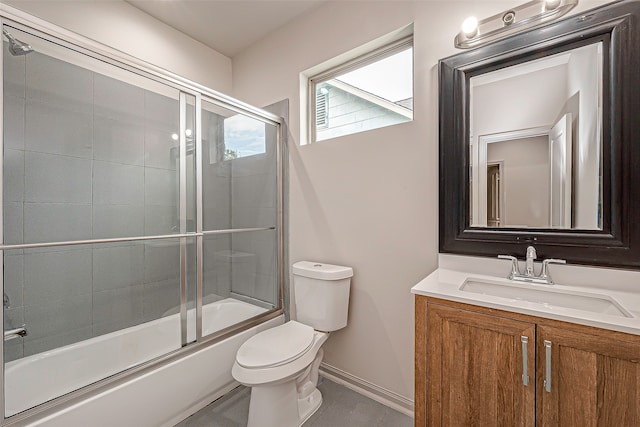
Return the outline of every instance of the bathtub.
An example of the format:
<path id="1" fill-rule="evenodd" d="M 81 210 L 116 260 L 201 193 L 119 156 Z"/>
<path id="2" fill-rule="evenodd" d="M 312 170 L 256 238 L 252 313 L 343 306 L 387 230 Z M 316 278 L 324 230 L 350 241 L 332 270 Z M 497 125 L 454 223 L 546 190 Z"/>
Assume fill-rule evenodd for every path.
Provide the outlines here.
<path id="1" fill-rule="evenodd" d="M 154 426 L 171 425 L 218 397 L 235 385 L 231 375 L 231 369 L 237 349 L 248 338 L 259 331 L 282 323 L 282 316 L 269 321 L 184 357 L 64 410 L 40 420 L 31 425 Z M 174 314 L 163 318 L 7 363 L 5 371 L 5 406 L 7 417 L 66 393 L 90 384 L 143 362 L 180 348 L 180 327 L 179 314 Z M 267 311 L 263 308 L 230 298 L 203 306 L 203 335 L 207 335 Z M 195 310 L 188 310 L 188 325 L 195 325 Z M 188 341 L 195 341 L 195 331 L 189 330 Z M 141 411 L 145 402 L 150 405 L 148 411 Z"/>

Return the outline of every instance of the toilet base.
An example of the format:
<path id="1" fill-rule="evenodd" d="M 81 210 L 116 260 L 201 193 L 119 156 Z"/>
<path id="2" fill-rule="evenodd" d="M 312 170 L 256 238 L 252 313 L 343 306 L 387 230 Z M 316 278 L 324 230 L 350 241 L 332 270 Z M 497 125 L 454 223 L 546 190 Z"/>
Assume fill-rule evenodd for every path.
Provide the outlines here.
<path id="1" fill-rule="evenodd" d="M 315 389 L 310 395 L 302 399 L 298 399 L 298 408 L 300 416 L 300 426 L 302 426 L 320 407 L 322 403 L 322 395 L 318 389 Z"/>
<path id="2" fill-rule="evenodd" d="M 284 383 L 262 387 L 252 387 L 248 421 L 247 427 L 298 427 L 303 425 L 320 407 L 322 403 L 322 397 L 321 392 L 317 389 L 313 390 L 307 397 L 299 398 L 296 388 L 295 381 L 289 381 Z"/>

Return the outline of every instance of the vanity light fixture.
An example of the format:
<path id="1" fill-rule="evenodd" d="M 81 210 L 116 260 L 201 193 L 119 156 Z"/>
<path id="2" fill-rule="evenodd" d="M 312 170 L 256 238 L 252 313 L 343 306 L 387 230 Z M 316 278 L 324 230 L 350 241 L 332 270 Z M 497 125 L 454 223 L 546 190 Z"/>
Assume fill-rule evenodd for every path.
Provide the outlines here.
<path id="1" fill-rule="evenodd" d="M 461 30 L 454 39 L 455 48 L 466 49 L 476 47 L 509 35 L 522 31 L 558 18 L 564 15 L 577 5 L 578 0 L 534 0 L 479 21 L 474 17 L 469 17 L 463 22 Z"/>

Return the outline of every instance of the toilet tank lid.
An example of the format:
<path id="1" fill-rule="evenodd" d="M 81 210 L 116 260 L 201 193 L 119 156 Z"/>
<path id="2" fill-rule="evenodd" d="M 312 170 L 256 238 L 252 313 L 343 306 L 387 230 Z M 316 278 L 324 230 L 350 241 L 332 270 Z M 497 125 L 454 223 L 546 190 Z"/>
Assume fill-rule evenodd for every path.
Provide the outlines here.
<path id="1" fill-rule="evenodd" d="M 341 266 L 309 261 L 300 261 L 295 263 L 294 263 L 292 267 L 294 275 L 323 280 L 338 280 L 353 277 L 353 269 L 350 267 Z"/>

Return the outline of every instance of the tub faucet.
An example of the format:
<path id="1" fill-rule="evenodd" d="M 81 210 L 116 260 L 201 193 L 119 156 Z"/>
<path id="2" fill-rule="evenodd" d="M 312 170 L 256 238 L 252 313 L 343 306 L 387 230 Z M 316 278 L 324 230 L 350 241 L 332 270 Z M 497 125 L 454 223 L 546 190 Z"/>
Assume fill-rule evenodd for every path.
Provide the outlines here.
<path id="1" fill-rule="evenodd" d="M 510 280 L 540 284 L 554 285 L 554 283 L 549 272 L 549 264 L 566 264 L 566 261 L 562 259 L 545 259 L 542 263 L 542 269 L 540 275 L 536 275 L 534 262 L 537 257 L 536 249 L 532 246 L 528 246 L 526 251 L 525 260 L 525 272 L 521 274 L 519 267 L 517 258 L 509 255 L 498 255 L 498 259 L 506 259 L 512 261 L 511 270 L 507 277 Z"/>
<path id="2" fill-rule="evenodd" d="M 27 325 L 22 325 L 21 327 L 13 329 L 5 330 L 4 333 L 4 341 L 7 341 L 15 338 L 24 337 L 28 335 L 28 332 L 25 326 Z"/>

